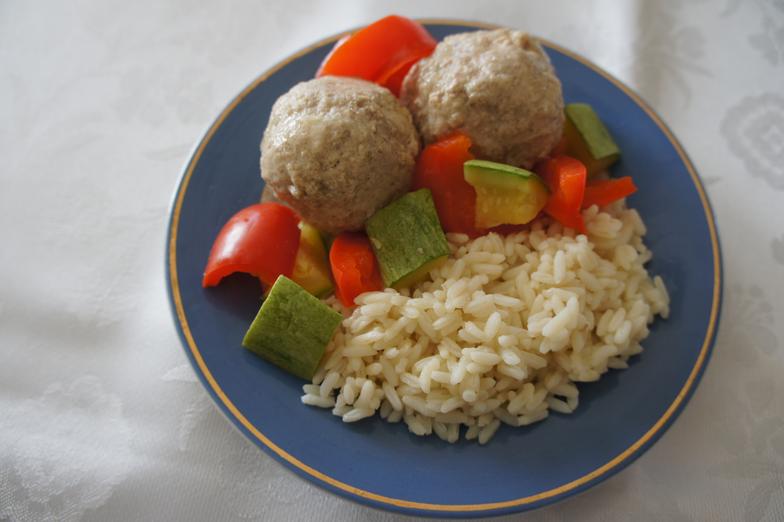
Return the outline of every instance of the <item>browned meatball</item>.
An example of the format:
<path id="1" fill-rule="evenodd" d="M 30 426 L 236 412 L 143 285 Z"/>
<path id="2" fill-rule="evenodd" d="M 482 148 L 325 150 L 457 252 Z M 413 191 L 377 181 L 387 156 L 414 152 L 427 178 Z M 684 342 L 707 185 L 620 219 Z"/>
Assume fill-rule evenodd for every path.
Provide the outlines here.
<path id="1" fill-rule="evenodd" d="M 548 153 L 562 137 L 564 119 L 561 86 L 548 58 L 539 44 L 526 33 L 507 29 L 477 31 L 449 36 L 438 44 L 433 54 L 413 67 L 404 81 L 401 99 L 408 107 L 425 142 L 430 143 L 452 132 L 461 131 L 467 134 L 473 142 L 472 151 L 481 158 L 530 168 L 535 161 Z"/>
<path id="2" fill-rule="evenodd" d="M 261 144 L 261 172 L 263 178 L 278 198 L 290 205 L 309 223 L 321 230 L 335 234 L 342 231 L 362 229 L 366 220 L 378 210 L 409 189 L 419 146 L 419 139 L 410 114 L 388 90 L 366 81 L 348 78 L 323 77 L 298 84 L 275 102 Z"/>

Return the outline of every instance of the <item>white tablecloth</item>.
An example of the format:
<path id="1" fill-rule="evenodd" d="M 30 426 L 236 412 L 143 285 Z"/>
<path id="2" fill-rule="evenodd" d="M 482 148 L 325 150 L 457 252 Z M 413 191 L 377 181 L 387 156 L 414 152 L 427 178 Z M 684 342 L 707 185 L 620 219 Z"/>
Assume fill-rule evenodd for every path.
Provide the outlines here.
<path id="1" fill-rule="evenodd" d="M 478 19 L 528 29 L 587 56 L 641 93 L 674 129 L 703 177 L 717 215 L 726 267 L 724 311 L 715 351 L 701 385 L 680 419 L 651 450 L 626 470 L 582 495 L 532 513 L 525 520 L 784 520 L 784 212 L 784 2 L 778 0 L 535 2 L 466 1 L 326 2 L 288 0 L 271 2 L 103 1 L 34 2 L 4 0 L 0 10 L 0 520 L 397 520 L 401 517 L 356 505 L 303 482 L 248 442 L 221 416 L 197 381 L 180 346 L 165 297 L 163 253 L 168 204 L 188 152 L 227 101 L 265 68 L 312 41 L 387 14 Z"/>

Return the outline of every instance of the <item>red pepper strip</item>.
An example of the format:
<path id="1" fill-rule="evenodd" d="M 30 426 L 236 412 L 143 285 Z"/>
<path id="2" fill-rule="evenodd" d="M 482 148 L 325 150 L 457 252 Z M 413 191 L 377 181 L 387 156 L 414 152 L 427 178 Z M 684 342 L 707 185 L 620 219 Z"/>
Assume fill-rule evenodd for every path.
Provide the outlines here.
<path id="1" fill-rule="evenodd" d="M 544 161 L 537 165 L 536 170 L 543 178 L 550 188 L 551 194 L 544 211 L 563 225 L 583 233 L 587 233 L 580 211 L 585 191 L 587 175 L 586 168 L 580 161 L 570 157 L 562 155 Z"/>
<path id="2" fill-rule="evenodd" d="M 213 243 L 204 273 L 202 283 L 203 287 L 215 286 L 227 275 L 237 272 L 248 273 L 257 277 L 266 285 L 272 285 L 280 274 L 291 277 L 297 252 L 299 247 L 300 233 L 298 225 L 300 219 L 292 209 L 274 202 L 268 202 L 250 206 L 240 211 L 230 218 L 221 230 Z"/>
<path id="3" fill-rule="evenodd" d="M 361 78 L 389 88 L 397 96 L 402 82 L 409 69 L 420 59 L 430 55 L 437 43 L 422 25 L 405 17 L 391 15 L 377 21 L 338 42 L 322 63 L 315 77 L 330 75 Z"/>
<path id="4" fill-rule="evenodd" d="M 421 56 L 413 56 L 410 60 L 399 65 L 396 70 L 391 70 L 376 82 L 385 87 L 386 87 L 397 97 L 399 96 L 402 89 L 403 82 L 410 69 L 421 59 L 432 53 L 428 53 L 427 55 Z"/>
<path id="5" fill-rule="evenodd" d="M 637 188 L 630 176 L 625 176 L 620 178 L 600 180 L 593 180 L 587 183 L 583 200 L 582 208 L 587 208 L 593 205 L 604 206 L 609 204 L 617 200 L 628 196 L 636 192 Z"/>
<path id="6" fill-rule="evenodd" d="M 336 285 L 336 295 L 345 307 L 352 307 L 357 296 L 365 292 L 382 290 L 384 286 L 380 274 L 376 259 L 367 236 L 360 232 L 345 232 L 336 237 L 331 247 L 329 257 L 332 271 Z"/>
<path id="7" fill-rule="evenodd" d="M 474 157 L 470 152 L 471 141 L 466 135 L 457 133 L 449 136 L 426 147 L 419 156 L 414 177 L 414 191 L 425 187 L 431 190 L 441 225 L 445 232 L 464 233 L 475 238 L 484 232 L 475 227 L 476 190 L 464 179 L 463 164 Z"/>
<path id="8" fill-rule="evenodd" d="M 346 35 L 341 37 L 335 44 L 323 60 L 318 69 L 316 73 L 315 77 L 320 77 L 331 73 L 325 73 L 323 72 L 326 65 L 331 61 L 333 56 L 337 53 L 342 53 L 341 48 L 352 36 L 350 33 Z"/>

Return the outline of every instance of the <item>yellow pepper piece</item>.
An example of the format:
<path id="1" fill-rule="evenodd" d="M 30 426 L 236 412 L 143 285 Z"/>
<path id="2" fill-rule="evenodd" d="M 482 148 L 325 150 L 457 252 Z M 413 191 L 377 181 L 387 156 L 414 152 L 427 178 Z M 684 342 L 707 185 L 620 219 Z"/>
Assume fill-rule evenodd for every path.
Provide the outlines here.
<path id="1" fill-rule="evenodd" d="M 333 287 L 328 260 L 325 247 L 319 231 L 309 224 L 301 222 L 300 227 L 301 232 L 299 248 L 295 260 L 292 276 L 293 280 L 314 296 L 321 297 L 331 293 Z"/>
<path id="2" fill-rule="evenodd" d="M 464 179 L 475 188 L 477 196 L 476 200 L 475 223 L 477 228 L 488 228 L 505 224 L 524 224 L 533 220 L 546 204 L 549 194 L 547 187 L 541 179 L 534 173 L 508 165 L 480 160 L 470 160 L 464 164 Z"/>

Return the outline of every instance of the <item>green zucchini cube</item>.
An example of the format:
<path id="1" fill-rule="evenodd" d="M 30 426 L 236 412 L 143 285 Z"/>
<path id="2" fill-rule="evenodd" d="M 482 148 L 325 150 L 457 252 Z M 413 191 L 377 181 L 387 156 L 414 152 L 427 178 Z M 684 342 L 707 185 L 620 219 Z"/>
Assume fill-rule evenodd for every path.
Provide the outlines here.
<path id="1" fill-rule="evenodd" d="M 582 103 L 567 104 L 565 111 L 566 118 L 564 131 L 567 147 L 567 153 L 583 162 L 587 169 L 588 175 L 592 176 L 605 170 L 620 158 L 620 150 L 609 132 L 590 105 Z"/>
<path id="2" fill-rule="evenodd" d="M 410 286 L 425 277 L 430 270 L 446 259 L 449 254 L 449 247 L 440 223 L 430 190 L 422 189 L 405 195 L 375 213 L 366 223 L 366 231 L 377 259 L 382 277 L 386 286 L 397 288 Z"/>
<path id="3" fill-rule="evenodd" d="M 310 381 L 315 373 L 326 348 L 342 319 L 341 315 L 282 274 L 272 286 L 259 311 L 244 337 L 242 345 L 273 364 L 298 377 Z"/>

